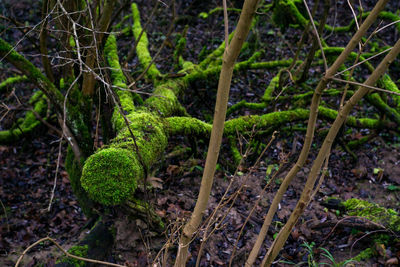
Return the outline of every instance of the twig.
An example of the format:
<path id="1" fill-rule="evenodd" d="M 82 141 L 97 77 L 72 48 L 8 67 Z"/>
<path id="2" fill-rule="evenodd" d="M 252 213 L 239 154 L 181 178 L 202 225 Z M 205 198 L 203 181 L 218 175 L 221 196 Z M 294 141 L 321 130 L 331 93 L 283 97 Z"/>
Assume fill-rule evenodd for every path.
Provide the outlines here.
<path id="1" fill-rule="evenodd" d="M 52 203 L 54 198 L 56 186 L 57 186 L 57 181 L 59 169 L 61 157 L 62 151 L 62 143 L 63 135 L 61 135 L 59 142 L 58 155 L 56 169 L 55 173 L 54 184 L 51 193 L 51 195 L 48 207 L 47 209 L 49 213 L 50 212 Z"/>
<path id="2" fill-rule="evenodd" d="M 374 90 L 384 92 L 390 94 L 399 95 L 400 97 L 400 93 L 392 91 L 387 90 L 380 88 L 372 86 L 357 82 L 345 80 L 334 77 L 333 77 L 330 79 L 340 82 L 347 83 L 351 84 L 368 88 Z"/>
<path id="3" fill-rule="evenodd" d="M 227 48 L 229 44 L 229 35 L 228 20 L 227 5 L 226 0 L 223 0 L 224 17 L 224 21 L 225 37 L 225 48 Z"/>
<path id="4" fill-rule="evenodd" d="M 37 241 L 31 245 L 26 249 L 23 252 L 16 262 L 15 267 L 18 267 L 26 253 L 34 247 L 41 243 L 41 242 L 48 241 L 52 242 L 59 249 L 68 257 L 78 260 L 82 260 L 83 261 L 97 264 L 101 264 L 109 266 L 120 267 L 126 267 L 125 265 L 121 265 L 92 259 L 82 257 L 74 255 L 63 249 L 59 243 L 53 239 L 49 237 L 45 237 Z"/>
<path id="5" fill-rule="evenodd" d="M 357 63 L 348 68 L 346 68 L 346 69 L 335 74 L 334 76 L 337 76 L 360 65 L 374 58 L 391 50 L 394 47 L 389 47 L 391 48 L 385 49 L 385 50 L 378 53 L 372 56 Z"/>
<path id="6" fill-rule="evenodd" d="M 303 0 L 303 2 L 305 6 L 311 22 L 313 27 L 315 38 L 317 39 L 319 47 L 320 47 L 321 53 L 323 59 L 325 71 L 329 70 L 328 69 L 327 61 L 324 53 L 322 44 L 316 27 L 312 16 L 308 6 L 305 0 Z"/>
<path id="7" fill-rule="evenodd" d="M 10 232 L 10 226 L 8 221 L 8 217 L 6 209 L 2 201 L 1 200 L 0 198 L 0 203 L 4 212 L 5 218 L 6 219 L 7 231 Z"/>
<path id="8" fill-rule="evenodd" d="M 400 22 L 400 20 L 399 20 L 392 22 L 388 24 L 377 30 L 376 31 L 375 33 L 377 33 L 383 30 L 388 27 L 398 23 Z"/>

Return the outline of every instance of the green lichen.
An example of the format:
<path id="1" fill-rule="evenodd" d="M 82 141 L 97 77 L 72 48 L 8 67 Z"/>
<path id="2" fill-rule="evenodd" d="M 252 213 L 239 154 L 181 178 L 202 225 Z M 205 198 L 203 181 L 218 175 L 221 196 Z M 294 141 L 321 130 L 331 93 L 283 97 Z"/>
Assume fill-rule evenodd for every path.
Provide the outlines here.
<path id="1" fill-rule="evenodd" d="M 61 259 L 57 260 L 56 264 L 62 264 L 71 265 L 75 267 L 82 267 L 86 266 L 86 262 L 84 261 L 65 256 L 64 255 Z M 68 250 L 69 253 L 76 256 L 81 257 L 87 257 L 88 253 L 88 245 L 84 245 L 82 246 L 76 245 L 78 246 L 74 246 L 69 249 Z"/>
<path id="2" fill-rule="evenodd" d="M 383 225 L 387 227 L 393 231 L 398 232 L 400 231 L 400 218 L 395 210 L 391 209 L 387 209 L 376 204 L 363 200 L 353 198 L 343 202 L 344 207 L 345 206 L 347 214 L 353 216 L 357 216 L 364 217 L 372 221 Z"/>
<path id="3" fill-rule="evenodd" d="M 142 36 L 141 36 L 136 48 L 137 54 L 140 62 L 143 68 L 147 68 L 151 64 L 146 74 L 149 79 L 154 80 L 161 76 L 161 74 L 155 65 L 151 63 L 152 59 L 148 49 L 148 40 L 146 32 L 143 32 Z M 140 20 L 140 14 L 137 6 L 134 2 L 131 6 L 132 11 L 133 23 L 134 23 L 132 29 L 135 38 L 137 41 L 143 29 L 142 28 Z"/>

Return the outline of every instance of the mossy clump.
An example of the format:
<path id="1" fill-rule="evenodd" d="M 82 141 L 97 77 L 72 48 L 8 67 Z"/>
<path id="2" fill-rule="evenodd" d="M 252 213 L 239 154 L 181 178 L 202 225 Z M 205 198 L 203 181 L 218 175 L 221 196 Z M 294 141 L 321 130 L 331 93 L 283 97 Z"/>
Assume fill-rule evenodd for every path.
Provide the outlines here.
<path id="1" fill-rule="evenodd" d="M 64 255 L 61 259 L 57 260 L 56 264 L 61 264 L 69 266 L 70 265 L 76 267 L 83 267 L 86 265 L 85 261 L 80 260 L 65 256 Z M 84 245 L 82 246 L 78 245 L 70 248 L 68 251 L 70 254 L 81 257 L 87 257 L 88 252 L 89 248 L 88 245 Z"/>
<path id="2" fill-rule="evenodd" d="M 111 147 L 99 151 L 88 158 L 83 169 L 81 180 L 82 186 L 88 193 L 90 198 L 97 202 L 107 205 L 117 205 L 122 203 L 135 193 L 137 186 L 137 177 L 140 177 L 143 171 L 132 150 Z"/>
<path id="3" fill-rule="evenodd" d="M 360 252 L 357 256 L 353 257 L 353 260 L 358 262 L 369 259 L 370 258 L 374 256 L 374 252 L 372 248 L 368 248 Z"/>
<path id="4" fill-rule="evenodd" d="M 304 28 L 308 22 L 304 15 L 306 14 L 304 6 L 302 0 L 275 0 L 273 4 L 273 10 L 272 19 L 275 24 L 280 27 L 282 31 L 285 31 L 290 24 L 298 24 Z"/>
<path id="5" fill-rule="evenodd" d="M 112 147 L 129 149 L 136 152 L 136 146 L 137 145 L 140 155 L 141 156 L 136 155 L 136 158 L 142 158 L 144 164 L 148 167 L 152 165 L 157 160 L 159 156 L 164 150 L 167 144 L 167 138 L 163 121 L 163 119 L 149 112 L 143 111 L 141 112 L 138 111 L 127 115 L 127 118 L 132 122 L 129 127 L 129 129 L 126 127 L 122 129 L 111 145 Z M 131 135 L 131 130 L 136 140 L 136 144 L 135 145 Z"/>
<path id="6" fill-rule="evenodd" d="M 167 145 L 167 139 L 164 122 L 161 118 L 145 110 L 139 110 L 127 115 L 128 120 L 131 121 L 130 125 L 121 130 L 117 137 L 113 140 L 109 146 L 102 149 L 89 157 L 84 166 L 81 179 L 82 187 L 87 191 L 90 198 L 97 202 L 107 205 L 117 205 L 123 203 L 133 195 L 138 184 L 138 180 L 143 179 L 146 172 L 157 160 Z"/>
<path id="7" fill-rule="evenodd" d="M 400 218 L 395 210 L 391 209 L 387 209 L 376 204 L 371 203 L 367 201 L 353 198 L 342 203 L 346 209 L 347 214 L 353 216 L 357 216 L 364 217 L 374 222 L 381 224 L 395 232 L 400 232 Z"/>

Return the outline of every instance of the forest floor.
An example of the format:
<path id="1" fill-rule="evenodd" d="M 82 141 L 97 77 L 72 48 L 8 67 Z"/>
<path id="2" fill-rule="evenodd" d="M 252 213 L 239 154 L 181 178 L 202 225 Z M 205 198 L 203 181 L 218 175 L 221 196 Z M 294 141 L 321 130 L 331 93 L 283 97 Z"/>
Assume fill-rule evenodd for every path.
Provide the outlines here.
<path id="1" fill-rule="evenodd" d="M 16 144 L 0 146 L 0 198 L 2 207 L 0 213 L 0 266 L 12 266 L 23 250 L 38 239 L 48 236 L 55 238 L 66 250 L 88 233 L 87 221 L 75 199 L 64 166 L 66 144 L 61 145 L 61 158 L 53 204 L 48 212 L 51 192 L 54 184 L 59 148 L 59 136 L 50 129 L 40 126 L 32 136 L 26 136 Z M 327 249 L 338 263 L 350 258 L 372 245 L 372 240 L 366 229 L 353 227 L 349 218 L 335 210 L 328 209 L 320 204 L 328 197 L 337 197 L 344 200 L 355 198 L 367 200 L 385 207 L 398 209 L 400 201 L 400 147 L 398 137 L 384 130 L 374 138 L 353 151 L 357 156 L 356 160 L 338 144 L 333 148 L 329 163 L 329 172 L 320 189 L 291 234 L 275 266 L 291 266 L 283 261 L 307 264 L 310 254 L 314 255 L 317 262 L 329 262 L 322 256 L 320 247 Z M 296 160 L 302 145 L 304 133 L 300 132 L 280 132 L 257 166 L 253 166 L 256 158 L 261 154 L 257 149 L 251 151 L 242 165 L 235 170 L 227 141 L 225 139 L 205 219 L 215 211 L 226 189 L 231 194 L 242 188 L 233 205 L 219 208 L 216 217 L 222 220 L 222 224 L 205 243 L 200 266 L 227 266 L 235 243 L 240 232 L 234 266 L 243 266 L 249 252 L 261 227 L 269 205 L 283 178 Z M 192 139 L 188 137 L 172 137 L 160 165 L 153 170 L 153 182 L 156 188 L 146 195 L 158 213 L 168 225 L 165 235 L 150 237 L 141 235 L 149 227 L 139 220 L 133 222 L 122 219 L 116 223 L 116 245 L 113 249 L 113 261 L 131 266 L 144 266 L 150 263 L 167 239 L 177 238 L 175 231 L 182 225 L 182 218 L 188 218 L 195 204 L 205 160 L 207 141 Z M 210 52 L 224 38 L 220 15 L 214 17 L 213 21 L 198 19 L 197 14 L 218 5 L 211 0 L 206 7 L 189 2 L 179 7 L 187 12 L 186 23 L 198 26 L 189 28 L 187 50 L 184 55 L 186 59 L 196 61 L 201 50 L 205 45 Z M 264 255 L 274 236 L 288 218 L 299 197 L 316 151 L 313 150 L 306 165 L 289 187 L 271 226 L 260 255 Z M 276 73 L 254 70 L 241 73 L 234 77 L 231 93 L 230 105 L 244 99 L 251 101 L 263 95 L 265 87 Z M 299 33 L 290 28 L 284 35 L 271 24 L 261 31 L 253 34 L 259 43 L 275 43 L 265 51 L 265 59 L 286 59 L 292 57 L 290 45 Z M 198 118 L 208 119 L 213 113 L 215 86 L 202 81 L 183 97 L 182 101 L 190 114 Z M 43 243 L 29 252 L 25 257 L 26 267 L 41 263 L 45 266 L 54 266 L 56 258 L 62 253 L 53 246 Z M 387 260 L 400 256 L 400 242 L 386 247 L 376 243 L 376 253 L 371 259 L 356 266 L 383 266 Z M 0 95 L 14 104 L 27 102 L 34 88 L 31 84 L 22 83 L 15 90 L 18 99 L 9 92 Z M 155 44 L 150 49 L 154 55 L 165 27 L 155 24 L 148 28 L 150 42 Z M 16 17 L 30 17 L 30 1 L 21 1 L 13 7 Z M 166 72 L 171 71 L 171 66 L 162 62 L 172 54 L 173 49 L 166 45 L 156 65 Z M 24 115 L 24 110 L 12 112 L 0 122 L 1 129 L 6 129 L 15 119 Z M 122 37 L 120 56 L 126 53 L 132 37 Z M 194 240 L 191 252 L 193 256 L 197 255 L 200 246 L 199 237 Z M 274 172 L 280 170 L 264 194 L 262 191 Z M 318 148 L 323 140 L 323 134 L 317 133 L 314 148 Z M 330 40 L 336 44 L 345 44 L 349 36 Z M 251 140 L 238 136 L 244 151 Z M 261 136 L 260 143 L 267 144 L 272 135 Z M 318 120 L 318 125 L 329 129 L 329 124 Z M 232 15 L 230 26 L 234 25 L 238 15 Z M 160 14 L 159 23 L 164 19 L 168 21 L 168 15 Z M 242 115 L 253 114 L 251 110 L 241 110 Z M 359 138 L 361 133 L 353 131 L 352 138 Z M 336 19 L 345 21 L 349 17 L 338 15 Z M 255 209 L 245 225 L 246 219 L 252 207 Z M 181 31 L 185 24 L 179 24 L 175 31 Z M 146 4 L 142 9 L 149 11 L 152 5 Z M 312 254 L 304 245 L 313 245 Z M 275 41 L 283 36 L 286 41 L 281 43 Z M 0 81 L 12 70 L 6 70 Z M 170 256 L 175 254 L 176 250 L 170 248 Z M 21 37 L 15 30 L 15 40 Z M 371 1 L 366 1 L 367 8 L 371 6 Z M 33 61 L 41 63 L 37 56 Z M 274 109 L 285 108 L 282 104 Z M 316 79 L 319 70 L 315 67 Z M 130 66 L 134 66 L 137 62 L 133 61 Z M 187 266 L 194 266 L 194 261 Z"/>

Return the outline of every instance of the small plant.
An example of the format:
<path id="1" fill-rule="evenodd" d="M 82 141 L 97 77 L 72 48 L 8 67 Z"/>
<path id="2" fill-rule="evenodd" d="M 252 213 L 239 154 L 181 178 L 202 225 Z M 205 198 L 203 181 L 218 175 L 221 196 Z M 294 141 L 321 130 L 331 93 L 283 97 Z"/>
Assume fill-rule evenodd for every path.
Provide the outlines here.
<path id="1" fill-rule="evenodd" d="M 296 266 L 300 266 L 317 267 L 321 266 L 340 267 L 344 267 L 348 264 L 354 261 L 353 259 L 350 259 L 343 262 L 336 262 L 336 261 L 331 253 L 325 248 L 323 248 L 319 247 L 318 249 L 322 251 L 323 251 L 320 255 L 330 261 L 329 263 L 323 263 L 325 262 L 318 263 L 315 258 L 314 250 L 315 242 L 307 243 L 309 242 L 305 242 L 300 246 L 305 248 L 307 254 L 307 261 L 302 261 L 298 263 L 296 263 L 289 261 L 280 261 L 280 263 L 290 264 Z"/>
<path id="2" fill-rule="evenodd" d="M 326 258 L 331 262 L 329 263 L 320 263 L 320 265 L 325 265 L 333 267 L 343 267 L 350 263 L 354 261 L 353 259 L 349 259 L 343 262 L 336 262 L 336 261 L 333 256 L 328 250 L 324 248 L 319 248 L 324 252 L 320 255 Z"/>
<path id="3" fill-rule="evenodd" d="M 307 261 L 309 267 L 318 267 L 318 264 L 315 259 L 314 255 L 313 248 L 315 245 L 315 243 L 313 242 L 310 243 L 304 242 L 301 246 L 307 249 L 305 250 L 308 252 Z"/>

